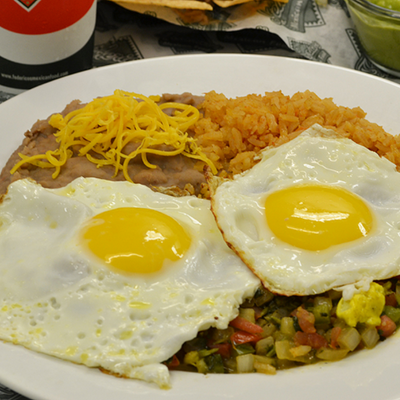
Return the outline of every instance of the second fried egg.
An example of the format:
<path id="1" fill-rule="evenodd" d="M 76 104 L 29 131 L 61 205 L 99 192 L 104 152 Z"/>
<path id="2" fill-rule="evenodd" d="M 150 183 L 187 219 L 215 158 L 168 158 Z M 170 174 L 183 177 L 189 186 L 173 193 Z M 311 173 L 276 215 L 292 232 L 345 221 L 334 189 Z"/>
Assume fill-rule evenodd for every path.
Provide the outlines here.
<path id="1" fill-rule="evenodd" d="M 393 277 L 400 273 L 400 176 L 393 163 L 349 139 L 338 137 L 334 132 L 315 125 L 291 141 L 277 148 L 268 148 L 261 153 L 259 163 L 252 169 L 237 176 L 232 181 L 217 182 L 217 178 L 209 178 L 210 183 L 214 190 L 212 197 L 212 210 L 226 241 L 271 291 L 286 295 L 309 295 L 322 293 L 330 289 L 352 284 Z"/>

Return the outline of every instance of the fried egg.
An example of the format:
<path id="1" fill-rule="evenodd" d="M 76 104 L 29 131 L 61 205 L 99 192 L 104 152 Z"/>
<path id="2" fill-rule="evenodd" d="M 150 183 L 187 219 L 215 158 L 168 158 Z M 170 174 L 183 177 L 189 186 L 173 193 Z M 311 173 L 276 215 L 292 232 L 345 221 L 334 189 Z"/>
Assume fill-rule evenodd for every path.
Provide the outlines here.
<path id="1" fill-rule="evenodd" d="M 349 139 L 340 137 L 333 131 L 315 125 L 291 141 L 276 148 L 267 148 L 260 155 L 260 161 L 252 169 L 223 182 L 216 178 L 207 177 L 212 188 L 212 210 L 226 241 L 261 280 L 265 287 L 276 293 L 286 295 L 311 295 L 325 292 L 333 288 L 346 287 L 346 298 L 350 298 L 357 290 L 355 284 L 365 287 L 370 281 L 393 277 L 400 273 L 400 176 L 393 163 Z"/>
<path id="2" fill-rule="evenodd" d="M 10 186 L 0 206 L 0 338 L 36 351 L 91 367 L 100 367 L 119 375 L 157 383 L 162 388 L 170 387 L 170 377 L 167 367 L 161 363 L 174 355 L 184 342 L 195 337 L 198 331 L 213 327 L 224 329 L 237 314 L 239 305 L 254 294 L 260 282 L 225 243 L 212 215 L 209 201 L 190 196 L 177 198 L 154 192 L 144 185 L 80 178 L 62 189 L 45 189 L 30 180 L 18 180 Z"/>

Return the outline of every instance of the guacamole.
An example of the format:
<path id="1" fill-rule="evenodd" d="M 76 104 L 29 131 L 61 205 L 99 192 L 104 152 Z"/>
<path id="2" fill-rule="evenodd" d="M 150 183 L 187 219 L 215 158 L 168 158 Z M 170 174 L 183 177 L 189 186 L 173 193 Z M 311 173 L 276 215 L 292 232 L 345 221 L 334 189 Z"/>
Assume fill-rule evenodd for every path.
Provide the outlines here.
<path id="1" fill-rule="evenodd" d="M 366 53 L 377 65 L 382 67 L 397 75 L 400 74 L 400 4 L 400 0 L 372 0 L 381 7 L 376 7 L 367 1 L 359 1 L 347 0 L 348 7 L 354 24 L 361 43 Z M 391 11 L 398 9 L 399 11 Z"/>
<path id="2" fill-rule="evenodd" d="M 400 12 L 400 0 L 370 0 L 370 2 L 375 4 L 381 7 L 386 9 L 398 11 Z"/>

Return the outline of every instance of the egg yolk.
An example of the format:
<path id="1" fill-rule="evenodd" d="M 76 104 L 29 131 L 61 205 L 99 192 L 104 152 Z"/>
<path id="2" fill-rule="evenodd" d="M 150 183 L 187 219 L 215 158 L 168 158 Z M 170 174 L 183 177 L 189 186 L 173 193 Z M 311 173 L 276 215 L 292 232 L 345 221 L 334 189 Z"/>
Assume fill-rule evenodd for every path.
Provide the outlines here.
<path id="1" fill-rule="evenodd" d="M 299 248 L 315 251 L 326 249 L 332 246 L 352 241 L 365 236 L 369 233 L 373 225 L 373 218 L 370 210 L 363 200 L 349 191 L 341 188 L 319 185 L 300 185 L 287 188 L 273 193 L 266 198 L 265 205 L 265 212 L 268 225 L 276 237 L 285 242 Z"/>
<path id="2" fill-rule="evenodd" d="M 118 270 L 130 273 L 153 273 L 161 269 L 165 260 L 175 261 L 183 257 L 190 246 L 191 239 L 180 224 L 173 218 L 161 212 L 155 210 L 139 208 L 118 208 L 98 214 L 91 219 L 83 231 L 83 239 L 92 253 L 101 259 L 108 265 Z"/>

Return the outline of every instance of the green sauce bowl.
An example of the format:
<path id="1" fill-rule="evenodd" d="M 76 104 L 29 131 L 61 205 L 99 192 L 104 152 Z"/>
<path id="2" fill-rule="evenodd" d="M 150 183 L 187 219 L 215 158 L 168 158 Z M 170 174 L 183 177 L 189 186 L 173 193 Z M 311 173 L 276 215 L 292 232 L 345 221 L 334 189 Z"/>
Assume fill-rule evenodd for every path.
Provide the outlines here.
<path id="1" fill-rule="evenodd" d="M 382 7 L 366 0 L 346 0 L 355 28 L 365 53 L 372 62 L 379 68 L 386 72 L 395 76 L 400 77 L 400 11 Z M 385 5 L 391 6 L 392 0 L 383 0 Z"/>

